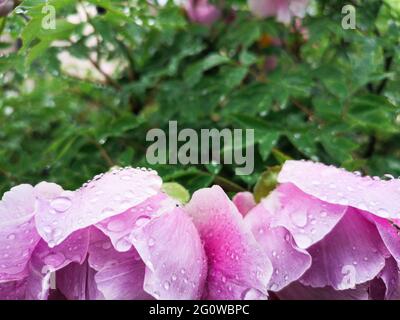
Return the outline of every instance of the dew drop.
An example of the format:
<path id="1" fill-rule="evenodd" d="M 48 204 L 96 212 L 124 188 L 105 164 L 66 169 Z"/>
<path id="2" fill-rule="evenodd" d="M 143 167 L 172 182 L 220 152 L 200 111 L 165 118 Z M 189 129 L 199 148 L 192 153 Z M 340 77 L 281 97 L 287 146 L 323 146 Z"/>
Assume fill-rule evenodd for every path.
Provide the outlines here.
<path id="1" fill-rule="evenodd" d="M 105 242 L 102 244 L 102 248 L 105 250 L 109 250 L 112 246 L 111 242 Z"/>
<path id="2" fill-rule="evenodd" d="M 107 229 L 110 231 L 115 232 L 119 232 L 124 230 L 125 228 L 125 223 L 123 221 L 119 220 L 111 220 L 107 225 Z"/>
<path id="3" fill-rule="evenodd" d="M 15 234 L 12 233 L 8 235 L 7 238 L 9 240 L 15 240 L 16 237 Z"/>
<path id="4" fill-rule="evenodd" d="M 290 216 L 293 223 L 297 226 L 301 228 L 302 228 L 307 225 L 308 220 L 306 212 L 301 210 L 296 210 L 292 212 L 291 212 Z"/>
<path id="5" fill-rule="evenodd" d="M 165 281 L 163 285 L 163 286 L 165 290 L 169 290 L 170 287 L 170 283 L 167 281 Z"/>
<path id="6" fill-rule="evenodd" d="M 140 226 L 139 227 L 144 225 L 145 224 L 150 221 L 150 217 L 148 216 L 141 216 L 137 218 L 136 223 L 135 221 L 136 226 Z"/>
<path id="7" fill-rule="evenodd" d="M 51 201 L 50 206 L 55 210 L 62 213 L 63 212 L 67 211 L 72 205 L 72 202 L 70 198 L 66 197 L 58 197 Z"/>
<path id="8" fill-rule="evenodd" d="M 155 240 L 153 238 L 149 238 L 148 242 L 148 246 L 151 247 L 155 245 Z"/>

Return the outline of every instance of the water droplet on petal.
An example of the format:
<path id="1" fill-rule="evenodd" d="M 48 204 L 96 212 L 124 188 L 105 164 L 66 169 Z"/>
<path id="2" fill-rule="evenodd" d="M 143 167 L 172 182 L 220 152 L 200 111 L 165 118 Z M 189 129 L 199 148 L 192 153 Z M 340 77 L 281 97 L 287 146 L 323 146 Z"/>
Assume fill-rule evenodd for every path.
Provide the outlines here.
<path id="1" fill-rule="evenodd" d="M 170 283 L 167 281 L 165 281 L 163 285 L 163 286 L 165 290 L 169 290 L 170 287 Z"/>
<path id="2" fill-rule="evenodd" d="M 125 228 L 125 223 L 123 221 L 114 219 L 115 220 L 111 220 L 107 225 L 107 229 L 110 231 L 115 232 L 119 232 L 124 230 Z"/>
<path id="3" fill-rule="evenodd" d="M 150 247 L 154 246 L 155 242 L 156 241 L 152 238 L 149 238 L 148 242 L 148 246 Z"/>
<path id="4" fill-rule="evenodd" d="M 72 202 L 70 198 L 66 197 L 58 197 L 51 201 L 50 206 L 55 210 L 59 212 L 64 212 L 68 210 L 72 205 Z"/>
<path id="5" fill-rule="evenodd" d="M 145 224 L 150 221 L 150 217 L 148 216 L 141 216 L 137 218 L 136 223 L 135 221 L 136 226 L 140 226 L 139 227 L 144 225 Z"/>
<path id="6" fill-rule="evenodd" d="M 15 234 L 9 234 L 7 237 L 8 240 L 15 240 L 16 236 Z"/>
<path id="7" fill-rule="evenodd" d="M 297 226 L 301 228 L 302 228 L 307 225 L 308 219 L 307 214 L 305 211 L 299 210 L 295 210 L 289 214 L 293 223 Z"/>
<path id="8" fill-rule="evenodd" d="M 111 242 L 105 242 L 102 244 L 102 248 L 105 250 L 109 250 L 112 246 Z"/>

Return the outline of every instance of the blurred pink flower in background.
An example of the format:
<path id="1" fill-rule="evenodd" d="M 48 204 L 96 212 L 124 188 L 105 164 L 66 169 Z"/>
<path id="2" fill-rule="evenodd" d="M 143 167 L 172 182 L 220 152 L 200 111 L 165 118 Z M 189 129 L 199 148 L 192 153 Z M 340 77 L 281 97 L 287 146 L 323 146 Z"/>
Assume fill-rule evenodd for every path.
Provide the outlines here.
<path id="1" fill-rule="evenodd" d="M 185 9 L 189 18 L 193 22 L 195 22 L 206 25 L 210 25 L 221 17 L 221 10 L 214 5 L 209 3 L 208 0 L 187 0 L 185 3 Z"/>
<path id="2" fill-rule="evenodd" d="M 253 14 L 258 17 L 271 17 L 276 16 L 277 20 L 283 23 L 288 24 L 293 17 L 297 17 L 304 18 L 309 1 L 310 0 L 248 0 L 249 7 Z"/>

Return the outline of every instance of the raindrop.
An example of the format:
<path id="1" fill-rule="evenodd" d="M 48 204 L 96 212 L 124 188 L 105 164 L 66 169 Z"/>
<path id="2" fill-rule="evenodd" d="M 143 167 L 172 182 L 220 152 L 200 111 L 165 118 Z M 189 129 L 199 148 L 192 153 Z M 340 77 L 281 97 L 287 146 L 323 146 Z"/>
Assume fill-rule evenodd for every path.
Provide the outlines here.
<path id="1" fill-rule="evenodd" d="M 306 212 L 299 210 L 294 210 L 290 215 L 292 222 L 298 227 L 302 228 L 307 225 L 308 220 Z"/>
<path id="2" fill-rule="evenodd" d="M 139 227 L 144 225 L 145 224 L 149 221 L 150 221 L 150 217 L 146 216 L 142 216 L 138 217 L 135 223 L 137 227 L 138 226 Z"/>
<path id="3" fill-rule="evenodd" d="M 112 246 L 113 245 L 109 242 L 105 242 L 102 244 L 102 248 L 105 250 L 109 250 Z"/>
<path id="4" fill-rule="evenodd" d="M 152 238 L 151 237 L 148 241 L 148 246 L 150 247 L 154 246 L 155 242 L 156 241 Z"/>
<path id="5" fill-rule="evenodd" d="M 68 210 L 72 205 L 72 201 L 67 197 L 58 197 L 51 201 L 50 206 L 55 210 L 59 212 L 64 212 Z"/>
<path id="6" fill-rule="evenodd" d="M 15 234 L 9 234 L 7 237 L 8 240 L 15 240 L 16 237 Z"/>
<path id="7" fill-rule="evenodd" d="M 169 290 L 170 287 L 170 283 L 167 281 L 165 281 L 163 285 L 163 286 L 165 290 Z"/>
<path id="8" fill-rule="evenodd" d="M 119 232 L 124 230 L 125 228 L 125 223 L 123 221 L 119 220 L 111 220 L 107 225 L 107 229 L 110 231 L 115 232 Z"/>

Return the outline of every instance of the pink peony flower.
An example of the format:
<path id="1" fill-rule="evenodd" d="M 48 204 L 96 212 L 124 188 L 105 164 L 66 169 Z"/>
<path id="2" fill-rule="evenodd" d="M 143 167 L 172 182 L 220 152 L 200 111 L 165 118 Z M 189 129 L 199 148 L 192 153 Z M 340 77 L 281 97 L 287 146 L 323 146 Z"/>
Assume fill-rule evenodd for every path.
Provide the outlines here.
<path id="1" fill-rule="evenodd" d="M 253 14 L 258 17 L 269 17 L 276 16 L 277 20 L 288 25 L 293 17 L 298 17 L 303 18 L 305 15 L 309 0 L 248 0 L 249 7 Z"/>
<path id="2" fill-rule="evenodd" d="M 0 204 L 3 219 L 0 228 L 0 299 L 47 299 L 49 292 L 51 274 L 56 273 L 56 287 L 68 299 L 198 299 L 202 295 L 206 273 L 206 257 L 197 231 L 190 219 L 174 200 L 161 192 L 161 180 L 154 171 L 128 168 L 109 172 L 98 176 L 75 192 L 65 191 L 55 184 L 42 183 L 35 187 L 22 185 L 5 194 Z"/>
<path id="3" fill-rule="evenodd" d="M 188 16 L 191 21 L 206 25 L 210 25 L 220 18 L 221 14 L 221 10 L 214 5 L 209 3 L 208 0 L 187 0 L 185 3 L 185 9 Z"/>
<path id="4" fill-rule="evenodd" d="M 400 244 L 398 230 L 395 225 L 400 223 L 400 205 L 397 200 L 400 195 L 400 181 L 396 179 L 385 181 L 375 178 L 365 177 L 330 166 L 306 161 L 286 161 L 278 178 L 281 185 L 246 215 L 245 221 L 272 262 L 274 270 L 269 287 L 281 299 L 364 299 L 373 298 L 400 299 L 399 265 L 400 259 Z"/>
<path id="5" fill-rule="evenodd" d="M 253 236 L 236 207 L 219 187 L 201 190 L 195 193 L 191 202 L 184 208 L 160 190 L 162 181 L 154 171 L 126 168 L 111 171 L 96 177 L 75 191 L 64 191 L 59 185 L 43 182 L 36 186 L 22 185 L 5 194 L 0 204 L 0 213 L 3 218 L 0 227 L 0 299 L 47 299 L 54 289 L 67 299 L 232 299 L 267 298 L 267 285 L 272 272 L 272 265 Z"/>

